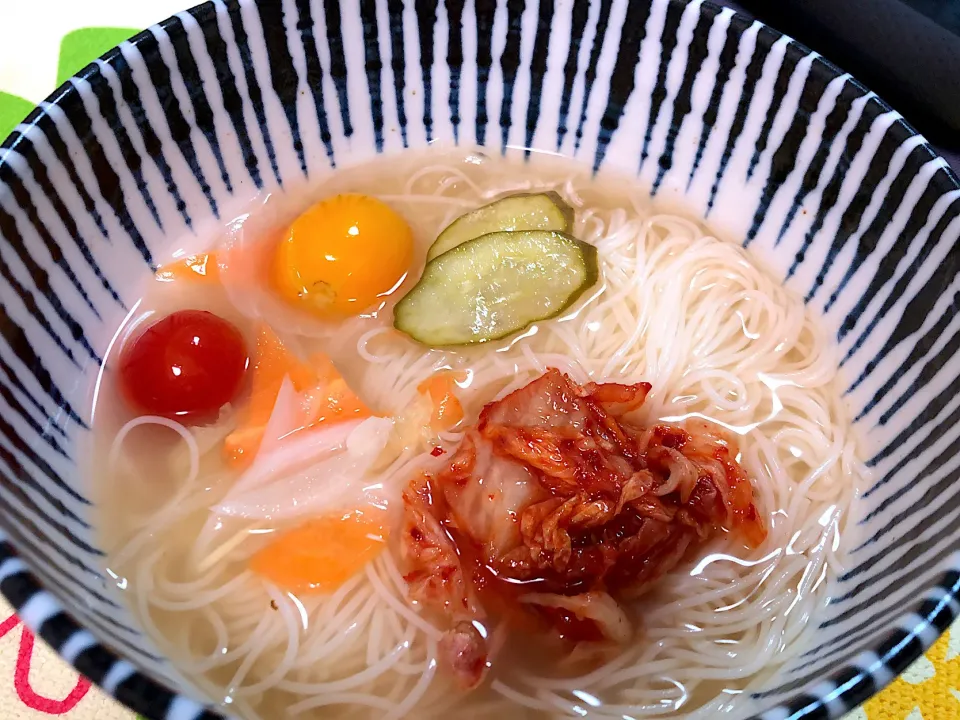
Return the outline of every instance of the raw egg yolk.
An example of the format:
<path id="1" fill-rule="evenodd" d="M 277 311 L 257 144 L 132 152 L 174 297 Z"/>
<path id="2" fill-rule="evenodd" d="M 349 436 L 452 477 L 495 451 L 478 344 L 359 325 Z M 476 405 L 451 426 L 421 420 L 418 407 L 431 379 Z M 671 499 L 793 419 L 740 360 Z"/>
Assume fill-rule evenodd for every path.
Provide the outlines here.
<path id="1" fill-rule="evenodd" d="M 407 271 L 412 259 L 413 239 L 410 227 L 395 211 L 377 199 L 357 194 L 341 194 L 318 203 L 295 220 L 283 237 L 277 249 L 273 266 L 274 287 L 288 303 L 323 318 L 336 318 L 359 314 L 396 286 Z"/>

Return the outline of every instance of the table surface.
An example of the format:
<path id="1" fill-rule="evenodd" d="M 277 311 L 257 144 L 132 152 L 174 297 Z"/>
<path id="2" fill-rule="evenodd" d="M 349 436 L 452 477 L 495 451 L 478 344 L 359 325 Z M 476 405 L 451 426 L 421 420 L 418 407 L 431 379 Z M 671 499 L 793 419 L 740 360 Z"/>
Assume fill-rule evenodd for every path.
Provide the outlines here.
<path id="1" fill-rule="evenodd" d="M 71 74 L 129 35 L 182 9 L 185 0 L 86 0 L 77 3 L 60 0 L 3 1 L 3 20 L 0 24 L 0 138 L 4 136 L 38 103 Z M 20 624 L 8 605 L 0 598 L 0 715 L 5 720 L 26 720 L 61 715 L 71 720 L 133 720 L 134 716 L 92 687 Z M 959 623 L 887 690 L 843 720 L 941 720 L 960 716 L 960 627 Z"/>

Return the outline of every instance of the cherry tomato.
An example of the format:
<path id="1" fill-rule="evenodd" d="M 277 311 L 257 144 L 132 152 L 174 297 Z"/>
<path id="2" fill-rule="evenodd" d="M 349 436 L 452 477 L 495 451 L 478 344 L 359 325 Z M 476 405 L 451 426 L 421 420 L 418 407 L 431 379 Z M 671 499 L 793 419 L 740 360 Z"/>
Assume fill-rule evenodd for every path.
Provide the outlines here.
<path id="1" fill-rule="evenodd" d="M 128 403 L 139 412 L 173 418 L 183 422 L 204 422 L 216 418 L 219 409 L 234 398 L 239 391 L 249 359 L 242 336 L 235 326 L 211 313 L 197 310 L 185 310 L 173 313 L 151 325 L 122 349 L 119 362 L 119 379 L 121 391 Z"/>

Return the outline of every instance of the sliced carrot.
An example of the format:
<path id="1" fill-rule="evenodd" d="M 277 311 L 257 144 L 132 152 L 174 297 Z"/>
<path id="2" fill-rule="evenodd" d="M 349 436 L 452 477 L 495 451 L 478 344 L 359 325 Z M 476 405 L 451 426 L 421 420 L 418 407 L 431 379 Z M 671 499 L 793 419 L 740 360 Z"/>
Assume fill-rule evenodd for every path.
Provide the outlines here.
<path id="1" fill-rule="evenodd" d="M 328 357 L 322 354 L 313 355 L 309 362 L 304 362 L 288 349 L 268 326 L 262 325 L 258 332 L 250 400 L 244 411 L 239 427 L 225 439 L 224 457 L 234 468 L 249 465 L 260 446 L 266 426 L 273 411 L 279 391 L 285 377 L 290 377 L 296 391 L 304 396 L 303 415 L 299 419 L 298 428 L 308 428 L 322 424 L 369 417 L 373 414 L 351 389 Z"/>
<path id="2" fill-rule="evenodd" d="M 327 355 L 321 352 L 317 352 L 310 356 L 310 364 L 316 374 L 321 381 L 330 382 L 342 378 L 341 374 L 332 361 Z"/>
<path id="3" fill-rule="evenodd" d="M 161 267 L 156 274 L 156 279 L 165 282 L 170 282 L 181 280 L 215 283 L 219 283 L 219 268 L 216 257 L 213 253 L 204 253 L 202 254 L 192 255 Z"/>
<path id="4" fill-rule="evenodd" d="M 334 421 L 342 421 L 370 417 L 373 413 L 348 385 L 327 355 L 320 353 L 311 356 L 311 364 L 320 379 L 320 385 L 317 393 L 312 396 L 310 406 L 313 424 Z"/>
<path id="5" fill-rule="evenodd" d="M 250 398 L 242 413 L 239 427 L 227 437 L 224 444 L 224 459 L 232 465 L 242 467 L 249 464 L 259 448 L 267 424 L 273 411 L 284 378 L 289 376 L 298 392 L 317 385 L 318 380 L 316 372 L 307 364 L 298 359 L 265 323 L 258 328 L 252 373 L 252 382 Z"/>
<path id="6" fill-rule="evenodd" d="M 441 371 L 421 383 L 418 387 L 418 392 L 429 397 L 433 407 L 431 418 L 431 428 L 436 431 L 445 431 L 457 425 L 464 417 L 464 412 L 461 404 L 454 391 L 456 384 L 461 378 L 460 374 L 450 371 Z"/>
<path id="7" fill-rule="evenodd" d="M 379 511 L 349 512 L 339 516 L 327 516 L 311 520 L 299 527 L 282 535 L 254 555 L 250 562 L 250 569 L 284 590 L 299 593 L 333 591 L 384 550 L 387 533 Z"/>

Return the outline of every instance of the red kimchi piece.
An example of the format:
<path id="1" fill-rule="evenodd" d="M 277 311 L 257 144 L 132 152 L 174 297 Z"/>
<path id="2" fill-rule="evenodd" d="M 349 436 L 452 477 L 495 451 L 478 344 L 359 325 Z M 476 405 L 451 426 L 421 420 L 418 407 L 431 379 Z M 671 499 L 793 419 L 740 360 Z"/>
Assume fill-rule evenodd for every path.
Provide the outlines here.
<path id="1" fill-rule="evenodd" d="M 714 426 L 707 423 L 642 427 L 635 419 L 651 385 L 579 384 L 553 368 L 518 391 L 486 406 L 443 472 L 415 478 L 404 494 L 405 525 L 401 537 L 402 560 L 412 598 L 442 616 L 450 629 L 440 647 L 442 659 L 465 689 L 479 684 L 489 663 L 488 641 L 480 630 L 490 621 L 542 634 L 544 628 L 572 642 L 628 642 L 632 629 L 620 602 L 636 597 L 721 531 L 735 532 L 750 546 L 758 546 L 766 536 L 747 476 L 736 460 L 737 448 Z"/>

